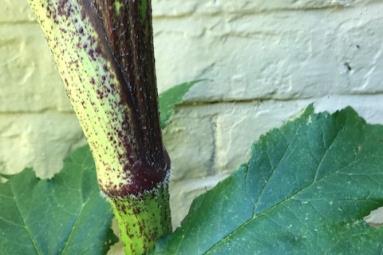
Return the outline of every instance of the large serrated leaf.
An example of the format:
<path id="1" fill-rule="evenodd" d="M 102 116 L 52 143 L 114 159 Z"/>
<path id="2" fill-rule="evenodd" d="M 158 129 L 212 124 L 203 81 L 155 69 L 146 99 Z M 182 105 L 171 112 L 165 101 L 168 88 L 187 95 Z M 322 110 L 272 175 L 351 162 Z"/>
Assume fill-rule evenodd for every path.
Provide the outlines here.
<path id="1" fill-rule="evenodd" d="M 180 228 L 157 244 L 154 254 L 175 254 L 179 255 L 208 254 L 367 254 L 383 254 L 383 229 L 371 228 L 362 219 L 372 210 L 383 205 L 383 125 L 367 125 L 350 107 L 331 115 L 327 113 L 314 114 L 311 106 L 300 118 L 272 131 L 263 137 L 253 147 L 251 159 L 233 175 L 194 201 L 188 215 Z"/>
<path id="2" fill-rule="evenodd" d="M 111 229 L 112 210 L 106 200 L 102 197 L 98 188 L 93 161 L 88 146 L 75 151 L 70 157 L 65 160 L 63 170 L 51 180 L 40 180 L 36 178 L 33 171 L 29 169 L 17 175 L 10 177 L 6 183 L 0 185 L 0 254 L 8 255 L 49 254 L 105 254 L 111 244 L 116 241 Z"/>

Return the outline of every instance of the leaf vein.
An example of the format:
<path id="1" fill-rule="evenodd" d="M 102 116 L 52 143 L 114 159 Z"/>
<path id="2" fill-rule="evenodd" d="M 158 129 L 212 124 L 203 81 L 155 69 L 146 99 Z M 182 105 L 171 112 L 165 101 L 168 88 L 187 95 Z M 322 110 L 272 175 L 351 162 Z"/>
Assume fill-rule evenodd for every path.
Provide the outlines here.
<path id="1" fill-rule="evenodd" d="M 15 205 L 20 215 L 24 225 L 24 229 L 25 229 L 29 237 L 30 238 L 34 248 L 37 254 L 41 255 L 43 254 L 38 247 L 37 244 L 36 240 L 33 238 L 32 233 L 28 226 L 20 209 L 16 192 L 14 191 L 14 187 L 12 182 L 10 182 L 11 191 L 12 191 L 15 203 Z"/>

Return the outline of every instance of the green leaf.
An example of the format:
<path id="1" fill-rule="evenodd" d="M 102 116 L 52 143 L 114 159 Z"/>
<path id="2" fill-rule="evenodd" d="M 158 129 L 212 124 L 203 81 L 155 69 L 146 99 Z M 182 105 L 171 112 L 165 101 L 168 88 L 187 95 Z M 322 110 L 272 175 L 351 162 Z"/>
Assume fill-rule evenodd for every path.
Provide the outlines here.
<path id="1" fill-rule="evenodd" d="M 160 119 L 160 122 L 161 128 L 165 128 L 174 112 L 174 107 L 175 109 L 176 104 L 180 103 L 185 95 L 193 85 L 204 80 L 196 80 L 194 81 L 186 82 L 175 86 L 164 92 L 159 96 Z"/>
<path id="2" fill-rule="evenodd" d="M 31 169 L 25 170 L 21 173 L 11 177 L 6 183 L 0 185 L 0 253 L 5 255 L 12 254 L 21 255 L 36 254 L 105 254 L 111 244 L 116 241 L 111 229 L 112 210 L 106 200 L 102 197 L 98 188 L 93 161 L 88 146 L 74 152 L 70 157 L 65 160 L 63 170 L 51 180 L 38 180 Z"/>
<path id="3" fill-rule="evenodd" d="M 270 132 L 261 138 L 253 147 L 250 161 L 244 165 L 233 175 L 194 201 L 188 215 L 180 228 L 157 244 L 154 254 L 271 254 L 383 254 L 383 228 L 371 228 L 363 221 L 363 217 L 368 215 L 370 211 L 383 205 L 383 125 L 367 125 L 350 107 L 331 115 L 327 113 L 314 114 L 311 106 L 300 118 Z"/>

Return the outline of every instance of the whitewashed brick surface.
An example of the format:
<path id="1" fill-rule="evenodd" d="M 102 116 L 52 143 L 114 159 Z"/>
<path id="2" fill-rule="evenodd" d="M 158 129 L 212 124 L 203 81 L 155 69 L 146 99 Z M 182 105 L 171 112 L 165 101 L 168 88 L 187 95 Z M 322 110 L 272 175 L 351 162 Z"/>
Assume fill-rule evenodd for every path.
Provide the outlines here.
<path id="1" fill-rule="evenodd" d="M 179 106 L 177 115 L 164 132 L 164 138 L 173 162 L 171 194 L 174 226 L 178 225 L 186 213 L 194 197 L 212 186 L 233 171 L 248 158 L 251 144 L 267 131 L 298 115 L 309 104 L 313 102 L 318 110 L 334 110 L 351 105 L 368 120 L 374 123 L 383 123 L 383 0 L 159 0 L 153 0 L 155 44 L 158 82 L 160 91 L 185 81 L 204 78 L 208 79 L 194 87 L 186 97 L 186 102 Z M 33 166 L 40 177 L 50 177 L 61 168 L 63 158 L 75 147 L 84 142 L 81 130 L 68 102 L 60 79 L 56 71 L 47 46 L 25 0 L 0 0 L 0 171 L 6 173 L 17 173 L 27 166 Z"/>

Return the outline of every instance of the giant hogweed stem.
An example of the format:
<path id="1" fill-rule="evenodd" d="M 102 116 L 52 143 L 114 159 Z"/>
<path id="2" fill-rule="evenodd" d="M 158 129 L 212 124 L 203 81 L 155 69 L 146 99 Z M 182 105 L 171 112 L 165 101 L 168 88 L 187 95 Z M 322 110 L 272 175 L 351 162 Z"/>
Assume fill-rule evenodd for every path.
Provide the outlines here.
<path id="1" fill-rule="evenodd" d="M 112 204 L 120 227 L 121 237 L 125 244 L 125 253 L 130 254 L 142 254 L 150 249 L 156 239 L 170 230 L 170 219 L 168 197 L 168 180 L 170 165 L 170 160 L 163 145 L 159 121 L 153 43 L 151 0 L 28 0 L 43 30 L 65 84 L 66 90 L 90 146 L 96 164 L 99 187 L 108 197 Z"/>

